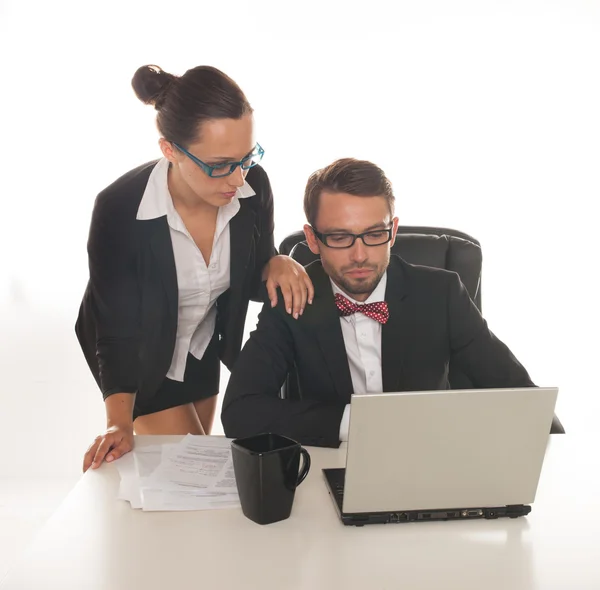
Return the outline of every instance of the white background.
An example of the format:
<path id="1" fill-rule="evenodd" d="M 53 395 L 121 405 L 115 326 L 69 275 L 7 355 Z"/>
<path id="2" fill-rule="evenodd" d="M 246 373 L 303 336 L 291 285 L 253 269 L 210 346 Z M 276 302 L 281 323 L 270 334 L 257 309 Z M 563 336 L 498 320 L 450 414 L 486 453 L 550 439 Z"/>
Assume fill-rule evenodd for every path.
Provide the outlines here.
<path id="1" fill-rule="evenodd" d="M 217 66 L 239 82 L 256 111 L 257 139 L 266 149 L 264 163 L 275 193 L 276 242 L 303 225 L 302 194 L 308 174 L 342 156 L 368 158 L 384 168 L 394 185 L 400 223 L 445 226 L 468 232 L 481 241 L 484 255 L 483 308 L 491 328 L 509 345 L 539 385 L 559 385 L 558 413 L 568 431 L 595 428 L 598 423 L 599 308 L 597 299 L 598 227 L 595 215 L 600 186 L 598 164 L 600 153 L 600 4 L 591 0 L 363 2 L 150 2 L 21 2 L 0 0 L 0 201 L 0 465 L 4 476 L 78 475 L 84 449 L 104 425 L 104 404 L 78 347 L 73 328 L 87 279 L 86 241 L 93 201 L 100 190 L 130 168 L 159 156 L 153 109 L 138 102 L 129 84 L 136 67 L 152 62 L 177 75 L 201 63 Z M 252 329 L 258 308 L 252 307 L 246 328 Z"/>

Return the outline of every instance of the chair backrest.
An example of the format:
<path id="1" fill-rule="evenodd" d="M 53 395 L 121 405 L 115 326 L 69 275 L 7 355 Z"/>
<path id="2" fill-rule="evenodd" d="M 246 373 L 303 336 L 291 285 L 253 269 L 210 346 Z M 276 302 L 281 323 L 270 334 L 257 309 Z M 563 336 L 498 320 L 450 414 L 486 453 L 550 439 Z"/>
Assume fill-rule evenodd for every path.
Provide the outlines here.
<path id="1" fill-rule="evenodd" d="M 481 282 L 482 256 L 480 244 L 476 239 L 462 232 L 446 228 L 407 226 L 399 226 L 397 236 L 392 251 L 409 263 L 456 271 L 474 302 L 481 312 Z M 290 235 L 283 240 L 279 250 L 281 254 L 289 255 L 302 264 L 306 265 L 317 259 L 318 255 L 312 253 L 306 243 L 304 234 L 301 230 Z"/>
<path id="2" fill-rule="evenodd" d="M 478 309 L 482 311 L 481 290 L 482 258 L 480 242 L 468 234 L 452 229 L 421 226 L 399 226 L 392 252 L 403 258 L 406 262 L 454 271 L 457 273 Z M 305 266 L 317 259 L 318 255 L 313 254 L 307 246 L 303 231 L 298 231 L 287 236 L 280 244 L 279 252 L 290 256 Z M 474 385 L 465 374 L 451 365 L 449 369 L 449 381 L 451 389 L 471 389 Z M 296 399 L 301 397 L 296 372 L 293 367 L 281 391 L 281 397 Z M 565 433 L 564 429 L 558 417 L 554 416 L 550 433 Z"/>

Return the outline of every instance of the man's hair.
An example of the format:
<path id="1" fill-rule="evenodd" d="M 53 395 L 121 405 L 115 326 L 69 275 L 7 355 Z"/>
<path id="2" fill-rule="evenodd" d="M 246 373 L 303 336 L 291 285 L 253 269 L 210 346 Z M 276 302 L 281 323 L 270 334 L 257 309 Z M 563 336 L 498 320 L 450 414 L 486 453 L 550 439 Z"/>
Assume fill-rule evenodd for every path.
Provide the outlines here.
<path id="1" fill-rule="evenodd" d="M 395 199 L 390 181 L 379 167 L 369 161 L 346 158 L 335 161 L 326 167 L 316 171 L 310 177 L 306 186 L 304 198 L 304 211 L 309 224 L 315 228 L 321 194 L 325 192 L 334 193 L 345 193 L 356 196 L 367 197 L 381 196 L 385 198 L 388 204 L 390 214 L 393 218 Z"/>

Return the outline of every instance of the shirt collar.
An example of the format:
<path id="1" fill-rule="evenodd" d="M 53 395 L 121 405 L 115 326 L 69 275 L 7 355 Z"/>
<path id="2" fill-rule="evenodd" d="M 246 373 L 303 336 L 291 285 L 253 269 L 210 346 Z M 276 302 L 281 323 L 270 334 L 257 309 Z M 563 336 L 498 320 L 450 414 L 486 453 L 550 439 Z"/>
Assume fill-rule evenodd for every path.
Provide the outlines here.
<path id="1" fill-rule="evenodd" d="M 338 293 L 342 295 L 353 303 L 360 305 L 368 303 L 372 303 L 384 301 L 387 283 L 387 270 L 380 280 L 378 284 L 366 301 L 362 302 L 357 301 L 340 289 L 334 281 L 330 279 L 334 295 Z M 352 316 L 341 316 L 348 321 L 352 321 Z"/>
<path id="2" fill-rule="evenodd" d="M 141 220 L 148 220 L 172 214 L 174 210 L 173 202 L 168 187 L 167 179 L 169 166 L 169 161 L 165 158 L 161 158 L 152 171 L 149 178 L 137 212 L 136 219 Z M 245 181 L 243 185 L 236 190 L 234 201 L 241 198 L 248 198 L 256 194 L 250 185 Z"/>

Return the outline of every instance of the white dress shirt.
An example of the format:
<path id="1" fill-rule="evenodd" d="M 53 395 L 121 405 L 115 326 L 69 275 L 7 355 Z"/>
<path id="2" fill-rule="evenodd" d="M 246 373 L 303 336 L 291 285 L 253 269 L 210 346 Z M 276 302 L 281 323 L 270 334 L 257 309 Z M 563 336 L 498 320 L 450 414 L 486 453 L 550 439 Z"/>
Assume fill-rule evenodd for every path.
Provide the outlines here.
<path id="1" fill-rule="evenodd" d="M 382 381 L 381 350 L 381 338 L 382 324 L 362 313 L 358 312 L 347 316 L 340 316 L 340 323 L 350 370 L 354 393 L 358 394 L 373 393 L 381 393 L 383 388 Z M 387 282 L 387 272 L 365 302 L 360 302 L 353 299 L 346 294 L 331 280 L 334 295 L 338 292 L 350 301 L 359 305 L 384 301 Z M 348 433 L 350 413 L 350 404 L 347 403 L 340 426 L 340 441 L 347 441 Z"/>
<path id="2" fill-rule="evenodd" d="M 209 264 L 207 265 L 202 254 L 175 208 L 168 187 L 167 180 L 169 161 L 163 158 L 155 167 L 150 176 L 137 213 L 137 220 L 146 220 L 166 216 L 171 238 L 176 268 L 178 291 L 178 313 L 176 342 L 171 365 L 166 376 L 173 380 L 183 382 L 188 352 L 200 360 L 209 345 L 214 332 L 216 321 L 216 310 L 215 303 L 218 297 L 230 287 L 230 235 L 229 222 L 236 215 L 240 208 L 239 198 L 252 197 L 255 193 L 247 182 L 237 190 L 236 195 L 231 202 L 219 208 L 217 216 L 215 234 Z"/>

